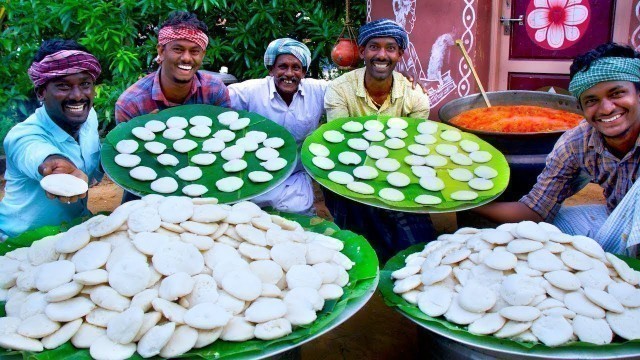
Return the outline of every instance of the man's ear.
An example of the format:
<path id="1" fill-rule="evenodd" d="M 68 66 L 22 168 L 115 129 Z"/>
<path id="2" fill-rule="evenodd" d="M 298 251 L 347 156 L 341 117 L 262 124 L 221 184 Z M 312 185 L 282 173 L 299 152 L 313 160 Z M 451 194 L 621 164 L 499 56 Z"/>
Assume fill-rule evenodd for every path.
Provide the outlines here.
<path id="1" fill-rule="evenodd" d="M 45 90 L 46 83 L 44 86 L 40 86 L 35 89 L 35 93 L 37 98 L 40 102 L 44 101 L 44 96 L 46 89 Z"/>
<path id="2" fill-rule="evenodd" d="M 359 46 L 358 46 L 360 58 L 363 60 L 364 60 L 364 58 L 365 46 L 361 46 L 363 45 Z"/>
<path id="3" fill-rule="evenodd" d="M 158 55 L 157 54 L 156 60 L 159 64 L 160 63 L 163 61 L 164 57 L 164 45 L 157 45 L 157 47 L 156 47 Z"/>

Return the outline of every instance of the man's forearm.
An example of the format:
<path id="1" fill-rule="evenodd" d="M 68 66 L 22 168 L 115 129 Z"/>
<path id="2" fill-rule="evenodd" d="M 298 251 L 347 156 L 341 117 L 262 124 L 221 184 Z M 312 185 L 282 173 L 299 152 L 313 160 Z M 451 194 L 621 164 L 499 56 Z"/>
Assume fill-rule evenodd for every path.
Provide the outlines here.
<path id="1" fill-rule="evenodd" d="M 540 215 L 523 203 L 519 202 L 497 202 L 489 204 L 473 209 L 472 211 L 483 216 L 492 221 L 500 223 L 518 222 L 526 220 L 540 222 L 544 220 Z"/>

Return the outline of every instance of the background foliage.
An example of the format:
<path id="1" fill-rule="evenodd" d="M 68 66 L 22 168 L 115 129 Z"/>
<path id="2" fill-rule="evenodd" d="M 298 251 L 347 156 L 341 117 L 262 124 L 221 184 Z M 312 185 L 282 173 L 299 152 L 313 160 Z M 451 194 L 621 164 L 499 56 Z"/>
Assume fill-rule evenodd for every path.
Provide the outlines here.
<path id="1" fill-rule="evenodd" d="M 38 106 L 27 71 L 34 55 L 42 40 L 57 37 L 74 39 L 88 48 L 100 61 L 103 71 L 96 89 L 95 107 L 102 125 L 103 132 L 113 124 L 113 110 L 119 94 L 146 73 L 155 70 L 157 28 L 172 10 L 186 10 L 196 13 L 209 27 L 210 42 L 202 69 L 216 71 L 225 66 L 240 80 L 265 76 L 267 72 L 263 65 L 264 50 L 271 40 L 286 36 L 304 41 L 312 51 L 313 62 L 308 77 L 320 77 L 323 68 L 331 64 L 330 51 L 343 26 L 345 11 L 344 1 L 334 0 L 135 0 L 0 0 L 0 6 L 5 8 L 4 19 L 0 21 L 0 141 L 16 122 L 24 120 Z M 359 1 L 351 5 L 350 17 L 357 26 L 365 22 L 366 2 Z"/>

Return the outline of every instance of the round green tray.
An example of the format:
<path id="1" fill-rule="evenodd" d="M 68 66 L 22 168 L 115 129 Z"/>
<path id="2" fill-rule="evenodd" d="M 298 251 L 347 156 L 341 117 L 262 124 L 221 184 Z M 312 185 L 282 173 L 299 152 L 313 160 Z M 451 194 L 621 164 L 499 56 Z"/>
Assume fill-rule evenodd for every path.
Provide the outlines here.
<path id="1" fill-rule="evenodd" d="M 557 347 L 549 347 L 543 344 L 521 342 L 489 336 L 475 335 L 467 331 L 465 327 L 454 324 L 441 317 L 435 318 L 429 316 L 420 311 L 418 307 L 408 302 L 393 291 L 393 280 L 390 276 L 392 272 L 405 266 L 405 257 L 413 253 L 423 251 L 425 244 L 418 244 L 400 252 L 386 263 L 380 274 L 379 289 L 384 299 L 385 303 L 418 325 L 432 332 L 453 340 L 479 352 L 500 358 L 518 359 L 527 358 L 580 359 L 640 359 L 640 340 L 620 342 L 604 345 L 598 345 L 582 342 L 577 342 Z M 640 260 L 619 256 L 636 270 L 640 269 Z"/>
<path id="2" fill-rule="evenodd" d="M 193 349 L 180 358 L 207 359 L 254 359 L 272 356 L 305 343 L 329 331 L 345 321 L 363 307 L 375 291 L 379 276 L 378 260 L 375 252 L 365 238 L 349 231 L 341 230 L 333 223 L 319 218 L 287 213 L 271 212 L 299 223 L 307 230 L 331 236 L 343 241 L 345 246 L 342 252 L 350 258 L 355 264 L 349 272 L 349 282 L 344 288 L 344 295 L 339 299 L 326 302 L 316 321 L 308 326 L 299 327 L 291 334 L 282 338 L 269 341 L 253 340 L 242 342 L 229 342 L 220 340 L 202 349 Z M 37 353 L 22 351 L 4 351 L 0 347 L 0 358 L 8 357 L 41 360 L 62 359 L 91 360 L 88 349 L 77 349 L 68 342 L 58 348 Z M 0 256 L 16 248 L 28 246 L 35 240 L 67 230 L 72 224 L 61 226 L 49 226 L 30 231 L 0 244 Z M 5 316 L 4 302 L 0 302 L 0 317 Z M 137 353 L 131 359 L 142 359 Z M 74 223 L 79 223 L 79 219 Z"/>
<path id="3" fill-rule="evenodd" d="M 285 145 L 278 149 L 281 157 L 287 160 L 287 164 L 283 169 L 270 173 L 274 176 L 273 180 L 266 183 L 254 183 L 248 179 L 248 173 L 255 170 L 266 171 L 260 165 L 261 160 L 257 159 L 254 152 L 246 153 L 244 159 L 248 164 L 247 169 L 237 173 L 226 173 L 221 167 L 226 161 L 220 157 L 220 153 L 215 153 L 217 159 L 213 164 L 206 166 L 195 165 L 202 169 L 203 175 L 199 180 L 189 182 L 182 180 L 175 175 L 175 171 L 192 164 L 189 159 L 194 155 L 202 152 L 202 143 L 212 137 L 200 138 L 191 136 L 188 132 L 184 138 L 193 140 L 198 143 L 198 147 L 187 154 L 177 152 L 172 148 L 173 141 L 163 138 L 161 133 L 156 133 L 155 141 L 165 144 L 167 148 L 164 153 L 172 154 L 179 159 L 179 164 L 175 167 L 162 165 L 155 160 L 157 156 L 149 152 L 143 146 L 145 142 L 131 135 L 131 128 L 142 126 L 150 120 L 158 120 L 164 122 L 172 116 L 181 116 L 188 119 L 196 115 L 204 115 L 213 119 L 212 136 L 217 130 L 229 128 L 218 122 L 217 115 L 232 109 L 208 105 L 185 105 L 167 109 L 155 114 L 149 114 L 137 117 L 125 123 L 120 124 L 110 131 L 102 145 L 101 158 L 103 168 L 109 177 L 117 184 L 126 190 L 139 196 L 155 193 L 150 187 L 151 181 L 139 181 L 130 177 L 129 172 L 131 168 L 123 168 L 115 163 L 114 158 L 118 153 L 114 147 L 120 140 L 131 139 L 139 142 L 139 148 L 134 154 L 140 156 L 141 161 L 140 165 L 149 167 L 155 170 L 159 177 L 172 176 L 178 183 L 179 187 L 176 192 L 162 195 L 173 195 L 184 196 L 180 189 L 189 184 L 200 184 L 206 186 L 209 190 L 201 197 L 216 197 L 220 203 L 231 203 L 249 199 L 265 193 L 274 188 L 287 179 L 295 169 L 297 158 L 297 146 L 294 138 L 285 128 L 262 116 L 254 113 L 243 111 L 237 111 L 241 117 L 247 117 L 251 120 L 249 126 L 236 132 L 236 140 L 226 144 L 229 146 L 249 131 L 255 130 L 267 133 L 269 137 L 279 137 L 285 140 Z M 218 191 L 215 185 L 215 181 L 228 176 L 237 176 L 243 178 L 244 184 L 238 191 L 227 193 Z"/>
<path id="4" fill-rule="evenodd" d="M 401 164 L 399 171 L 409 176 L 411 180 L 410 185 L 400 189 L 405 195 L 405 200 L 398 202 L 392 202 L 379 198 L 377 194 L 380 189 L 392 186 L 387 183 L 385 179 L 387 172 L 380 171 L 376 179 L 363 181 L 374 187 L 375 193 L 371 195 L 364 195 L 349 190 L 346 186 L 335 183 L 328 179 L 328 173 L 332 171 L 344 171 L 350 173 L 357 165 L 344 165 L 338 161 L 338 154 L 344 151 L 350 151 L 358 153 L 364 160 L 360 165 L 368 165 L 374 167 L 375 160 L 367 156 L 365 152 L 352 149 L 346 144 L 348 140 L 354 138 L 362 138 L 362 132 L 356 133 L 350 133 L 342 130 L 342 125 L 349 121 L 365 122 L 372 119 L 377 119 L 385 123 L 389 116 L 381 116 L 373 115 L 364 117 L 337 119 L 323 125 L 316 130 L 304 141 L 301 151 L 302 163 L 309 174 L 324 187 L 337 194 L 358 202 L 390 210 L 420 213 L 438 213 L 459 211 L 468 209 L 482 205 L 492 201 L 505 191 L 509 181 L 510 170 L 506 159 L 503 154 L 488 143 L 472 134 L 462 132 L 462 139 L 472 140 L 480 145 L 480 149 L 490 152 L 493 157 L 489 162 L 482 164 L 473 164 L 469 166 L 459 166 L 449 161 L 447 165 L 436 169 L 438 175 L 445 183 L 446 187 L 441 191 L 435 192 L 426 190 L 418 184 L 419 179 L 411 172 L 411 167 L 404 162 L 404 158 L 411 154 L 406 147 L 399 150 L 390 150 L 389 157 L 398 160 Z M 478 198 L 472 201 L 457 201 L 450 198 L 451 193 L 460 190 L 472 190 L 467 184 L 450 178 L 447 170 L 459 167 L 467 168 L 472 171 L 479 165 L 486 165 L 492 167 L 498 171 L 499 175 L 493 179 L 494 185 L 492 189 L 484 191 L 473 190 L 479 194 Z M 333 160 L 336 165 L 333 170 L 324 170 L 319 168 L 312 163 L 313 154 L 308 150 L 311 143 L 318 143 L 326 146 L 331 152 L 329 158 Z M 403 140 L 409 145 L 413 143 L 414 136 L 418 134 L 417 124 L 426 120 L 402 117 L 409 123 L 409 127 L 405 130 L 409 136 Z M 418 204 L 413 201 L 415 197 L 422 194 L 435 195 L 443 200 L 441 204 L 430 206 Z M 323 137 L 323 133 L 329 130 L 337 130 L 345 135 L 345 140 L 337 144 L 327 142 Z M 439 132 L 449 129 L 459 130 L 451 126 L 437 122 L 433 122 L 439 126 Z M 430 154 L 435 154 L 435 144 L 426 146 L 430 148 Z M 383 145 L 384 141 L 370 144 Z"/>

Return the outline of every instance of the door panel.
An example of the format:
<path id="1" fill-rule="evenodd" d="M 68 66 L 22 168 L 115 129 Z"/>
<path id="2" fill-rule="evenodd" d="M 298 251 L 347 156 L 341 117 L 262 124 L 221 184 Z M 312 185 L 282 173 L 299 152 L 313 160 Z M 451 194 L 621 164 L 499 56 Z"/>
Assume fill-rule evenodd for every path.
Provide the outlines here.
<path id="1" fill-rule="evenodd" d="M 515 90 L 531 90 L 548 91 L 551 86 L 554 92 L 564 94 L 569 94 L 568 90 L 569 79 L 569 75 L 559 74 L 525 73 L 516 73 L 510 72 L 508 76 L 508 89 Z"/>
<path id="2" fill-rule="evenodd" d="M 510 42 L 509 58 L 514 60 L 535 59 L 564 59 L 569 60 L 580 54 L 586 52 L 600 44 L 611 41 L 613 32 L 613 22 L 615 11 L 615 0 L 513 0 L 512 5 L 511 18 L 518 18 L 521 14 L 524 20 L 523 25 L 513 24 Z"/>

